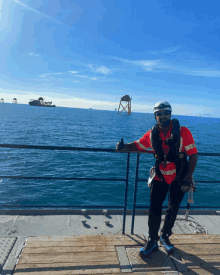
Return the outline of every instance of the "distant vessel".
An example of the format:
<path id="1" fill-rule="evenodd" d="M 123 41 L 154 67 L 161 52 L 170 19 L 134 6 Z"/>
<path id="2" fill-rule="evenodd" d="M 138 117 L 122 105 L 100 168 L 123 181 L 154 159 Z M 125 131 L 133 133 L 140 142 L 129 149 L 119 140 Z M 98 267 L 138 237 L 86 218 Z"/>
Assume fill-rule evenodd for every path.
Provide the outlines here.
<path id="1" fill-rule="evenodd" d="M 39 97 L 38 100 L 36 100 L 30 99 L 33 100 L 29 102 L 29 105 L 34 106 L 51 107 L 55 107 L 55 105 L 52 105 L 52 101 L 50 102 L 45 102 L 43 98 L 41 97 Z"/>

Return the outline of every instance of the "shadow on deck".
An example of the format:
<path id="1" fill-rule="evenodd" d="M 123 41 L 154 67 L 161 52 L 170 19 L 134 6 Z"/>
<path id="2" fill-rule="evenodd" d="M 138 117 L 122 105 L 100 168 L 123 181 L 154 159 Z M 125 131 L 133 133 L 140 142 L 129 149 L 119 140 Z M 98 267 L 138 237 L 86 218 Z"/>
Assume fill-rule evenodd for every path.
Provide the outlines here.
<path id="1" fill-rule="evenodd" d="M 170 239 L 175 246 L 175 252 L 170 258 L 162 246 L 158 251 L 145 260 L 141 259 L 138 254 L 139 250 L 146 242 L 144 235 L 112 235 L 108 236 L 102 235 L 62 236 L 54 236 L 28 237 L 23 243 L 23 247 L 20 252 L 16 265 L 12 274 L 16 275 L 31 274 L 31 275 L 68 274 L 143 274 L 193 274 L 220 274 L 220 235 L 180 235 L 174 234 Z M 2 274 L 11 274 L 7 272 L 6 265 Z"/>

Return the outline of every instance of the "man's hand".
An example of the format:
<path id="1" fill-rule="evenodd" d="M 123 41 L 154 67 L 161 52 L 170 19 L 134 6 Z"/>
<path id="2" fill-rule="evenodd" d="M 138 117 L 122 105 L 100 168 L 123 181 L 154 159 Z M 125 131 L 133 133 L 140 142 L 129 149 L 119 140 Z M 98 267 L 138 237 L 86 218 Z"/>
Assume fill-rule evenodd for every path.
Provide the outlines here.
<path id="1" fill-rule="evenodd" d="M 125 148 L 125 143 L 124 145 L 123 137 L 120 142 L 117 142 L 116 146 L 116 150 L 121 150 Z"/>
<path id="2" fill-rule="evenodd" d="M 190 179 L 186 178 L 184 178 L 184 179 L 180 181 L 181 191 L 184 192 L 188 192 L 190 188 L 192 181 L 191 177 Z"/>
<path id="3" fill-rule="evenodd" d="M 192 176 L 196 166 L 196 164 L 198 160 L 198 158 L 197 154 L 192 154 L 194 155 L 189 156 L 189 164 L 187 173 L 184 178 L 180 181 L 181 189 L 181 191 L 185 192 L 189 191 L 190 185 L 193 184 L 192 181 Z"/>

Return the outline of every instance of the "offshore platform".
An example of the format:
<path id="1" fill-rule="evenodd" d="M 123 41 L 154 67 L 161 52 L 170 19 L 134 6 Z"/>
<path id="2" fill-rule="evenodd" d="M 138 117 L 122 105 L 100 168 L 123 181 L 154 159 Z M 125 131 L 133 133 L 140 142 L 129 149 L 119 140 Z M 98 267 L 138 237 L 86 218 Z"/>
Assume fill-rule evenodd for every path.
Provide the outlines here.
<path id="1" fill-rule="evenodd" d="M 119 104 L 118 110 L 118 114 L 123 112 L 124 111 L 129 115 L 131 115 L 131 100 L 132 98 L 128 95 L 126 95 L 122 97 Z M 123 102 L 124 104 L 124 101 L 126 105 L 124 107 L 122 103 Z"/>

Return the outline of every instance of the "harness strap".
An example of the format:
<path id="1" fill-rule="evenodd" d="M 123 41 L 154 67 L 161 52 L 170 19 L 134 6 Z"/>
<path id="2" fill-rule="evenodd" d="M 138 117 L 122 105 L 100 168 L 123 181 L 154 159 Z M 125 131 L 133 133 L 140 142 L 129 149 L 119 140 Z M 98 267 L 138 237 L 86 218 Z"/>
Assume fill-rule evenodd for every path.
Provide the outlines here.
<path id="1" fill-rule="evenodd" d="M 159 168 L 159 164 L 167 160 L 168 161 L 176 163 L 177 175 L 181 177 L 185 169 L 185 165 L 187 162 L 186 154 L 183 152 L 179 153 L 180 145 L 180 125 L 178 120 L 176 119 L 172 119 L 172 124 L 171 137 L 165 140 L 165 144 L 169 144 L 170 148 L 168 155 L 166 156 L 162 148 L 162 141 L 160 136 L 160 132 L 158 124 L 156 124 L 152 127 L 151 132 L 151 144 L 155 152 L 154 156 L 156 160 L 155 165 L 155 169 L 157 174 L 159 178 L 164 179 L 164 178 Z"/>

